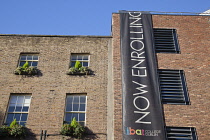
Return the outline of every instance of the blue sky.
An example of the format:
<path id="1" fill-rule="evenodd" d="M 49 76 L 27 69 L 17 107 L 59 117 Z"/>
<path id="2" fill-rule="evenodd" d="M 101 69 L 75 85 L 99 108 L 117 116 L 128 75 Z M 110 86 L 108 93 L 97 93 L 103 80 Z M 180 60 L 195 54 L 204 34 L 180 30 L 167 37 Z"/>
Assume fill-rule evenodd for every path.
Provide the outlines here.
<path id="1" fill-rule="evenodd" d="M 191 12 L 200 13 L 210 9 L 210 0 L 0 0 L 0 34 L 26 34 L 49 35 L 98 35 L 105 36 L 110 35 L 111 31 L 111 19 L 112 13 L 116 13 L 120 10 L 141 11 L 150 11 L 173 12 Z"/>

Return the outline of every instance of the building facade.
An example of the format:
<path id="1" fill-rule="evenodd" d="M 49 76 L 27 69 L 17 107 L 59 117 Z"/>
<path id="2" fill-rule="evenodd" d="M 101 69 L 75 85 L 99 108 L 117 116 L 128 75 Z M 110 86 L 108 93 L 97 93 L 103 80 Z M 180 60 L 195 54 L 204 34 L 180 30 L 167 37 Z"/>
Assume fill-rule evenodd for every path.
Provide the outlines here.
<path id="1" fill-rule="evenodd" d="M 93 136 L 90 132 L 90 137 L 94 137 L 96 134 L 98 139 L 106 139 L 107 123 L 107 91 L 108 49 L 110 46 L 110 37 L 68 36 L 43 36 L 11 35 L 0 35 L 1 64 L 2 65 L 1 72 L 1 92 L 0 96 L 1 100 L 0 104 L 1 112 L 1 125 L 8 122 L 9 123 L 16 117 L 20 124 L 26 123 L 25 126 L 30 129 L 36 136 L 35 138 L 39 139 L 41 130 L 47 130 L 48 135 L 47 139 L 62 139 L 62 136 L 58 135 L 65 120 L 68 122 L 71 117 L 76 117 L 78 121 L 80 120 L 83 125 L 88 126 L 88 129 L 95 134 Z M 92 69 L 93 74 L 89 75 L 67 75 L 66 73 L 71 65 L 75 60 L 79 60 Z M 40 71 L 38 75 L 31 76 L 14 74 L 14 70 L 19 66 L 21 62 L 25 63 L 26 59 L 31 65 L 35 65 Z M 79 104 L 80 108 L 79 110 L 73 109 L 76 108 L 76 104 Z M 74 102 L 69 104 L 71 98 L 74 98 Z M 24 109 L 17 109 L 22 105 Z M 12 107 L 15 107 L 16 109 L 12 111 Z M 79 97 L 80 101 L 76 101 Z M 72 105 L 73 103 L 73 107 L 68 107 Z"/>
<path id="2" fill-rule="evenodd" d="M 178 40 L 179 51 L 175 51 L 171 53 L 170 51 L 164 50 L 164 48 L 157 48 L 166 43 L 167 45 L 167 38 L 162 42 L 158 42 L 158 38 L 159 36 L 154 34 L 156 40 L 155 43 L 156 52 L 158 67 L 158 69 L 163 70 L 182 70 L 185 74 L 185 90 L 187 90 L 187 100 L 185 98 L 185 104 L 182 103 L 171 97 L 173 96 L 170 92 L 178 92 L 178 89 L 169 89 L 169 94 L 164 88 L 171 88 L 169 87 L 165 87 L 160 84 L 160 88 L 161 94 L 166 127 L 169 129 L 167 133 L 168 138 L 175 139 L 176 136 L 170 135 L 170 128 L 180 129 L 186 132 L 185 129 L 189 129 L 193 133 L 197 133 L 197 138 L 200 140 L 208 140 L 210 136 L 209 121 L 209 101 L 210 97 L 208 93 L 209 89 L 209 66 L 210 62 L 209 55 L 209 46 L 210 42 L 209 38 L 210 28 L 209 16 L 193 15 L 157 15 L 153 14 L 152 17 L 154 31 L 158 29 L 164 30 L 165 29 L 176 29 L 176 40 Z M 121 69 L 120 36 L 120 14 L 115 13 L 117 14 L 113 14 L 112 33 L 113 40 L 112 44 L 113 64 L 113 78 L 114 106 L 114 110 L 113 119 L 115 120 L 113 123 L 114 128 L 111 134 L 109 140 L 112 136 L 115 139 L 122 139 L 122 134 L 123 128 L 122 123 L 122 88 Z M 196 137 L 188 133 L 188 136 L 184 135 L 190 139 L 196 139 Z M 161 84 L 161 78 L 159 73 L 159 79 Z M 183 132 L 178 132 L 181 136 Z M 169 99 L 167 101 L 167 94 Z M 179 97 L 175 95 L 175 98 Z"/>
<path id="3" fill-rule="evenodd" d="M 88 134 L 85 139 L 115 140 L 119 140 L 123 139 L 123 133 L 122 116 L 123 112 L 122 91 L 121 53 L 120 48 L 121 43 L 120 20 L 120 13 L 114 13 L 112 16 L 112 36 L 56 36 L 34 35 L 0 35 L 0 98 L 0 125 L 7 124 L 11 122 L 14 118 L 18 118 L 18 123 L 26 126 L 35 135 L 28 139 L 40 139 L 40 130 L 47 130 L 48 135 L 46 139 L 69 139 L 59 134 L 62 126 L 65 122 L 69 123 L 74 116 L 78 121 L 89 129 Z M 210 97 L 209 93 L 210 87 L 208 83 L 210 82 L 210 59 L 209 55 L 210 51 L 209 47 L 210 19 L 208 15 L 178 15 L 152 14 L 152 20 L 154 31 L 154 42 L 158 67 L 157 77 L 159 81 L 160 94 L 162 105 L 167 137 L 173 139 L 177 138 L 181 135 L 192 140 L 208 140 L 210 136 L 209 120 L 210 110 Z M 27 60 L 30 66 L 34 66 L 38 68 L 38 74 L 31 76 L 14 74 L 14 70 L 19 66 L 24 66 Z M 92 70 L 91 74 L 79 75 L 81 74 L 70 75 L 66 74 L 69 68 L 75 65 L 77 59 L 84 67 L 88 66 Z M 173 135 L 172 133 L 178 133 L 178 135 Z M 167 46 L 170 46 L 168 50 Z"/>

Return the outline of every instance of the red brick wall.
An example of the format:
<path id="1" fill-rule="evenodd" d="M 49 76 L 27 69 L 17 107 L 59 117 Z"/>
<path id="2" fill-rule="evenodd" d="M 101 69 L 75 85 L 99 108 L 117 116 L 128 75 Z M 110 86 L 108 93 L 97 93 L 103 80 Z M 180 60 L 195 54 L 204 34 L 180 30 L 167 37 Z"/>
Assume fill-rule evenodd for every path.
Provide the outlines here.
<path id="1" fill-rule="evenodd" d="M 170 28 L 177 29 L 178 39 L 180 47 L 181 53 L 177 54 L 157 53 L 158 64 L 158 68 L 165 69 L 177 69 L 184 70 L 185 74 L 191 105 L 164 105 L 164 113 L 167 126 L 184 127 L 196 127 L 199 140 L 208 140 L 210 136 L 210 118 L 209 120 L 210 112 L 210 85 L 209 87 L 210 79 L 210 56 L 209 58 L 210 50 L 209 46 L 210 44 L 210 37 L 209 16 L 188 16 L 166 15 L 153 15 L 153 24 L 154 28 Z M 121 91 L 120 52 L 120 31 L 119 14 L 113 14 L 113 22 L 112 26 L 113 38 L 113 60 L 114 66 L 113 70 L 114 92 L 114 108 L 115 112 L 114 117 L 114 139 L 122 139 L 122 100 Z"/>
<path id="2" fill-rule="evenodd" d="M 121 140 L 122 138 L 122 103 L 122 99 L 121 74 L 121 62 L 120 45 L 120 21 L 119 14 L 113 14 L 112 21 L 112 34 L 113 40 L 112 40 L 113 58 L 113 77 L 114 85 L 113 83 L 114 95 L 114 139 L 117 140 Z"/>
<path id="3" fill-rule="evenodd" d="M 189 127 L 191 126 L 196 128 L 199 140 L 208 140 L 210 137 L 210 116 L 210 85 L 209 87 L 210 79 L 210 56 L 209 58 L 210 50 L 210 39 L 210 27 L 209 16 L 181 16 L 153 15 L 153 24 L 154 28 L 172 28 L 177 29 L 178 39 L 180 47 L 181 53 L 179 54 L 169 54 L 157 53 L 159 68 L 164 69 L 179 69 L 184 70 L 190 99 L 192 105 L 164 105 L 164 110 L 166 122 L 166 126 L 172 126 Z"/>

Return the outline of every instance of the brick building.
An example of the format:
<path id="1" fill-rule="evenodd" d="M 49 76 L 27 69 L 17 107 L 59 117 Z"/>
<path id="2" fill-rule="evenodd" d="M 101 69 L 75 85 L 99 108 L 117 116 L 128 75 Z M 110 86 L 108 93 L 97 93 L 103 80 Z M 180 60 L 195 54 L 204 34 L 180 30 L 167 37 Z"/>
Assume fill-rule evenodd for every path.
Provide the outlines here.
<path id="1" fill-rule="evenodd" d="M 21 114 L 28 114 L 28 117 L 26 126 L 31 129 L 33 133 L 40 135 L 40 130 L 47 130 L 47 134 L 58 134 L 64 121 L 71 121 L 67 118 L 72 118 L 71 114 L 77 116 L 76 113 L 80 113 L 77 118 L 92 131 L 96 134 L 99 139 L 106 139 L 106 134 L 107 126 L 106 122 L 107 118 L 107 89 L 108 49 L 110 46 L 111 37 L 67 36 L 57 36 L 11 35 L 0 35 L 1 57 L 2 72 L 0 76 L 1 78 L 1 100 L 0 104 L 1 112 L 1 124 L 12 121 L 8 117 L 14 113 L 10 111 L 9 99 L 19 103 L 18 99 L 25 98 L 24 106 L 29 107 L 30 105 L 30 109 L 24 111 L 15 111 Z M 74 59 L 78 59 L 94 71 L 93 75 L 67 75 L 66 73 Z M 37 76 L 14 75 L 14 71 L 21 62 L 26 60 L 33 63 L 30 65 L 36 65 L 40 72 Z M 74 109 L 70 111 L 65 109 L 69 103 L 67 100 L 73 98 L 75 99 L 80 97 L 80 109 L 74 112 Z M 21 123 L 25 123 L 27 116 L 21 115 Z M 48 139 L 59 139 L 59 136 L 49 136 Z M 37 63 L 38 60 L 38 64 L 34 64 L 35 61 Z M 83 108 L 81 104 L 85 104 Z"/>
<path id="2" fill-rule="evenodd" d="M 40 135 L 40 130 L 47 130 L 48 135 L 47 139 L 63 139 L 63 136 L 59 135 L 60 129 L 64 122 L 69 122 L 71 118 L 76 116 L 78 121 L 90 129 L 90 134 L 86 139 L 115 140 L 122 139 L 123 128 L 122 127 L 122 90 L 120 40 L 120 14 L 115 12 L 112 16 L 112 36 L 57 36 L 35 35 L 0 35 L 0 90 L 0 125 L 6 123 L 10 123 L 13 118 L 19 118 L 18 123 L 25 125 L 36 135 L 33 139 L 39 139 Z M 179 137 L 176 135 L 171 135 L 171 133 L 179 133 L 191 139 L 208 140 L 210 136 L 209 120 L 210 110 L 210 100 L 209 89 L 210 75 L 209 40 L 210 24 L 208 15 L 180 15 L 152 14 L 158 70 L 157 76 L 160 82 L 160 88 L 165 121 L 168 137 Z M 67 75 L 66 73 L 69 68 L 75 64 L 76 60 L 79 60 L 83 66 L 89 66 L 93 72 L 91 75 Z M 38 75 L 33 76 L 17 75 L 13 73 L 18 66 L 22 66 L 27 60 L 31 66 L 35 66 L 40 70 Z M 169 75 L 173 77 L 179 77 L 165 82 L 169 78 L 162 75 Z M 74 104 L 79 104 L 78 110 L 74 110 Z M 170 45 L 173 49 L 168 49 L 164 47 Z M 171 80 L 176 83 L 170 83 Z"/>
<path id="3" fill-rule="evenodd" d="M 210 105 L 209 84 L 210 77 L 209 73 L 210 67 L 209 47 L 210 41 L 209 39 L 210 35 L 209 16 L 193 15 L 162 15 L 153 14 L 152 17 L 155 40 L 156 53 L 158 65 L 158 69 L 164 70 L 181 70 L 185 73 L 184 75 L 186 80 L 182 80 L 186 87 L 183 90 L 188 93 L 183 93 L 183 96 L 186 96 L 183 101 L 179 101 L 183 99 L 176 99 L 180 95 L 178 89 L 164 89 L 168 86 L 160 83 L 161 94 L 165 119 L 166 126 L 168 126 L 168 137 L 172 137 L 170 134 L 171 128 L 180 129 L 184 132 L 175 132 L 178 133 L 186 133 L 187 129 L 189 129 L 188 136 L 184 135 L 189 139 L 193 139 L 192 133 L 197 133 L 198 140 L 208 140 L 210 136 L 209 121 L 210 110 L 209 105 Z M 114 103 L 113 120 L 114 118 L 112 136 L 115 139 L 122 139 L 122 102 L 121 72 L 120 47 L 120 14 L 113 14 L 112 32 L 113 31 L 112 37 L 113 41 L 112 43 L 113 65 L 113 82 Z M 164 47 L 168 39 L 164 38 L 165 41 L 159 43 L 158 37 L 162 37 L 158 33 L 158 29 L 165 33 L 164 29 L 174 29 L 171 33 L 170 37 L 174 36 L 174 41 L 177 40 L 177 44 L 179 48 L 175 48 L 175 51 L 171 52 Z M 164 81 L 164 77 L 161 77 L 161 71 L 159 75 L 160 79 Z M 175 95 L 170 94 L 170 90 L 174 90 Z M 174 98 L 166 96 L 175 96 Z M 174 31 L 176 35 L 172 35 Z"/>

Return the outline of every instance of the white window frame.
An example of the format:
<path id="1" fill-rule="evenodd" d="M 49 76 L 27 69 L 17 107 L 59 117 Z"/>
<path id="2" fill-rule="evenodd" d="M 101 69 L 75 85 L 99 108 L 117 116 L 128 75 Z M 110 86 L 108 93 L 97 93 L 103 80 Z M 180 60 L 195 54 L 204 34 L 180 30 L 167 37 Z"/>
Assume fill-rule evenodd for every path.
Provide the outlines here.
<path id="1" fill-rule="evenodd" d="M 74 67 L 72 66 L 72 62 L 76 63 L 74 62 L 79 61 L 80 62 L 82 66 L 84 66 L 83 63 L 83 62 L 87 62 L 88 64 L 89 65 L 84 67 L 89 67 L 90 63 L 90 54 L 88 53 L 72 53 L 70 59 L 71 60 L 70 63 L 70 67 Z M 87 56 L 88 60 L 83 60 L 84 56 Z M 75 55 L 76 57 L 76 59 L 74 60 L 72 60 Z M 82 57 L 82 59 L 79 59 L 79 57 Z"/>
<path id="2" fill-rule="evenodd" d="M 27 121 L 30 108 L 31 98 L 32 96 L 29 94 L 23 94 L 19 95 L 15 94 L 11 94 L 13 95 L 10 95 L 9 103 L 8 104 L 7 111 L 5 119 L 5 124 L 10 125 L 10 123 L 15 119 L 15 115 L 18 114 L 20 114 L 20 118 L 22 118 L 23 114 L 27 114 L 26 120 L 24 121 L 20 121 L 16 119 L 17 123 L 22 125 L 24 126 L 26 125 L 21 123 L 21 122 L 25 122 L 26 123 Z M 9 116 L 9 114 L 13 114 L 13 118 L 11 122 L 6 122 L 8 121 L 7 120 Z M 20 97 L 23 97 L 23 102 L 18 103 Z M 21 107 L 22 108 L 21 111 L 16 111 L 17 107 Z M 25 105 L 25 107 L 28 107 L 28 110 L 27 111 L 23 111 Z M 14 110 L 12 111 L 10 111 L 10 107 L 14 107 Z M 26 103 L 26 97 L 30 97 L 27 101 Z M 12 101 L 12 99 L 15 99 L 15 102 Z M 17 106 L 20 105 L 22 106 Z M 16 96 L 16 100 L 15 98 Z M 13 105 L 15 106 L 12 106 Z"/>
<path id="3" fill-rule="evenodd" d="M 78 113 L 79 116 L 79 113 L 84 113 L 85 115 L 84 121 L 80 121 L 77 119 L 76 119 L 79 124 L 80 122 L 84 123 L 84 127 L 86 124 L 86 117 L 87 103 L 87 94 L 78 94 L 74 93 L 76 94 L 67 94 L 66 99 L 65 114 L 64 119 L 64 123 L 71 123 L 71 121 L 66 121 L 66 116 L 67 114 Z M 86 97 L 85 102 L 85 111 L 75 111 L 72 109 L 72 111 L 67 111 L 67 106 L 68 102 L 67 104 L 67 99 L 70 95 L 71 96 L 74 98 L 76 96 L 85 96 Z M 71 103 L 72 105 L 73 108 L 73 105 L 74 101 Z M 80 106 L 80 101 L 79 103 L 79 108 Z M 74 118 L 72 117 L 70 120 L 71 120 Z M 80 116 L 76 117 L 79 118 L 79 117 Z"/>
<path id="4" fill-rule="evenodd" d="M 37 53 L 32 54 L 28 53 L 21 53 L 19 59 L 18 66 L 21 66 L 20 64 L 22 63 L 20 62 L 24 62 L 28 61 L 29 62 L 29 66 L 34 66 L 32 64 L 34 63 L 32 62 L 37 62 L 37 65 L 33 67 L 37 67 L 38 66 L 39 56 Z M 22 56 L 26 56 L 26 59 L 25 60 L 21 60 Z M 32 56 L 32 59 L 28 59 L 28 57 L 29 57 Z M 38 57 L 36 58 L 38 59 L 34 59 L 34 56 Z M 30 63 L 31 61 L 32 63 Z"/>

